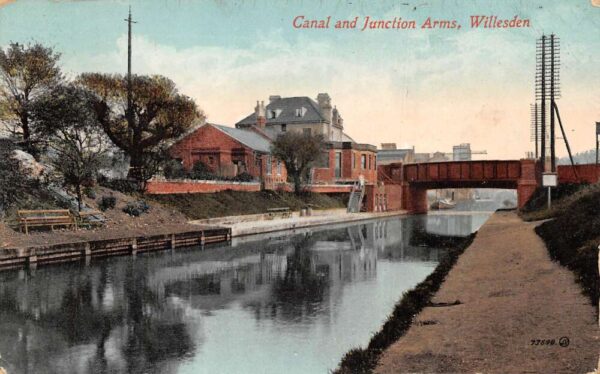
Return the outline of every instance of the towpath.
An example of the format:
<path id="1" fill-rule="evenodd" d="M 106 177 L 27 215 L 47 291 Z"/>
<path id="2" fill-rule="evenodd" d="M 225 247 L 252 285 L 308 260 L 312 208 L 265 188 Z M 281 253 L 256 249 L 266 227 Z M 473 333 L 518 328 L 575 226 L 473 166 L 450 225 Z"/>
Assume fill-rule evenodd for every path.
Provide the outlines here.
<path id="1" fill-rule="evenodd" d="M 587 373 L 596 368 L 600 346 L 598 322 L 594 309 L 577 284 L 572 273 L 551 260 L 543 242 L 534 232 L 535 223 L 525 223 L 514 213 L 495 213 L 480 230 L 471 246 L 461 256 L 434 298 L 433 303 L 461 301 L 460 305 L 441 307 L 426 307 L 416 318 L 408 332 L 383 353 L 375 372 L 380 373 L 432 372 L 533 373 Z"/>

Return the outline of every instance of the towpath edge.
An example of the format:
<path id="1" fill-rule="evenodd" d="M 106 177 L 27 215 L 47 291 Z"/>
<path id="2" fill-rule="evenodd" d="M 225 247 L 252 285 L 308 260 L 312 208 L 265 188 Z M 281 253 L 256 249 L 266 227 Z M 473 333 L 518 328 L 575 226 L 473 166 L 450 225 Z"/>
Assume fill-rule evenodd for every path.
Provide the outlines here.
<path id="1" fill-rule="evenodd" d="M 526 223 L 520 220 L 515 213 L 501 212 L 493 215 L 480 229 L 474 241 L 459 259 L 433 299 L 434 304 L 460 300 L 462 304 L 444 307 L 427 307 L 417 316 L 407 333 L 380 355 L 376 373 L 426 372 L 547 373 L 584 373 L 593 371 L 598 363 L 599 332 L 594 308 L 582 293 L 571 272 L 557 263 L 551 261 L 544 243 L 534 232 L 535 223 Z M 539 340 L 548 344 L 535 343 Z"/>

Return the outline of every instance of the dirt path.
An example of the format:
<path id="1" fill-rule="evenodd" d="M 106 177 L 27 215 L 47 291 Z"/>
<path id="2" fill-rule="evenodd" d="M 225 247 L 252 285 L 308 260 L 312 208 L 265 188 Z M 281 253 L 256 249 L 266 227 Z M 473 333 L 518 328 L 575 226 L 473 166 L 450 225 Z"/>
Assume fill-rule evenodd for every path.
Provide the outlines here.
<path id="1" fill-rule="evenodd" d="M 465 251 L 434 298 L 433 303 L 461 301 L 461 305 L 445 307 L 427 307 L 416 317 L 415 322 L 406 334 L 383 353 L 375 372 L 380 373 L 432 372 L 535 373 L 587 373 L 597 367 L 600 342 L 600 334 L 594 309 L 575 282 L 573 274 L 550 259 L 542 241 L 534 232 L 535 223 L 524 223 L 513 213 L 495 213 L 481 229 L 472 245 Z M 531 345 L 534 339 L 555 339 L 555 345 Z M 560 337 L 569 337 L 569 344 L 566 348 L 559 345 Z"/>

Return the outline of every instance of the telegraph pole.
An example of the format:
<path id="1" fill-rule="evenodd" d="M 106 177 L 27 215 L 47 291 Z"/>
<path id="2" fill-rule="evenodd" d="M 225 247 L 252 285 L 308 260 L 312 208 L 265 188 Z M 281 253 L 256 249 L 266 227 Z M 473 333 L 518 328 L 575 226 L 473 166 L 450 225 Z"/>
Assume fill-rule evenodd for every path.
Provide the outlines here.
<path id="1" fill-rule="evenodd" d="M 126 116 L 130 129 L 133 125 L 134 120 L 133 115 L 132 90 L 131 62 L 132 58 L 132 23 L 137 23 L 132 20 L 131 11 L 131 7 L 130 5 L 128 18 L 124 20 L 128 23 L 128 60 L 127 83 L 127 111 Z"/>
<path id="2" fill-rule="evenodd" d="M 541 149 L 542 169 L 545 173 L 546 155 L 546 120 L 545 116 L 546 112 L 546 98 L 545 67 L 545 48 L 545 35 L 543 35 L 541 39 L 541 104 Z"/>
<path id="3" fill-rule="evenodd" d="M 550 72 L 550 94 L 551 108 L 550 115 L 551 113 L 550 124 L 550 141 L 551 163 L 551 172 L 556 172 L 555 147 L 555 119 L 554 110 L 551 109 L 555 104 L 555 42 L 555 35 L 551 33 L 550 40 L 550 65 L 551 63 Z"/>

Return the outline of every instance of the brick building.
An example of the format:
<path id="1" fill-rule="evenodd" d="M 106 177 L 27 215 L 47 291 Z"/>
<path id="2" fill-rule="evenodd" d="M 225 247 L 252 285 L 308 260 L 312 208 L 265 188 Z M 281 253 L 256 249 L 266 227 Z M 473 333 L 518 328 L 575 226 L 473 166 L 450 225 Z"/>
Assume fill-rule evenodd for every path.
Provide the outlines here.
<path id="1" fill-rule="evenodd" d="M 277 184 L 287 182 L 287 172 L 283 163 L 271 156 L 270 151 L 271 140 L 265 135 L 251 128 L 245 129 L 239 129 L 208 123 L 193 129 L 179 139 L 170 147 L 169 151 L 172 157 L 182 162 L 185 169 L 190 170 L 197 161 L 203 162 L 213 173 L 222 176 L 231 177 L 243 173 L 248 173 L 258 180 L 265 183 L 265 187 L 270 188 Z"/>
<path id="2" fill-rule="evenodd" d="M 358 180 L 362 176 L 367 184 L 377 183 L 377 151 L 375 146 L 357 143 L 344 132 L 343 120 L 336 107 L 332 106 L 331 99 L 327 93 L 319 93 L 316 101 L 308 97 L 295 97 L 283 98 L 279 96 L 270 96 L 268 105 L 264 106 L 264 101 L 258 101 L 254 112 L 237 123 L 235 128 L 249 130 L 253 129 L 273 140 L 279 135 L 288 132 L 301 132 L 307 134 L 322 134 L 327 144 L 323 150 L 321 159 L 315 167 L 310 171 L 309 180 L 311 184 L 329 184 L 350 183 Z"/>

